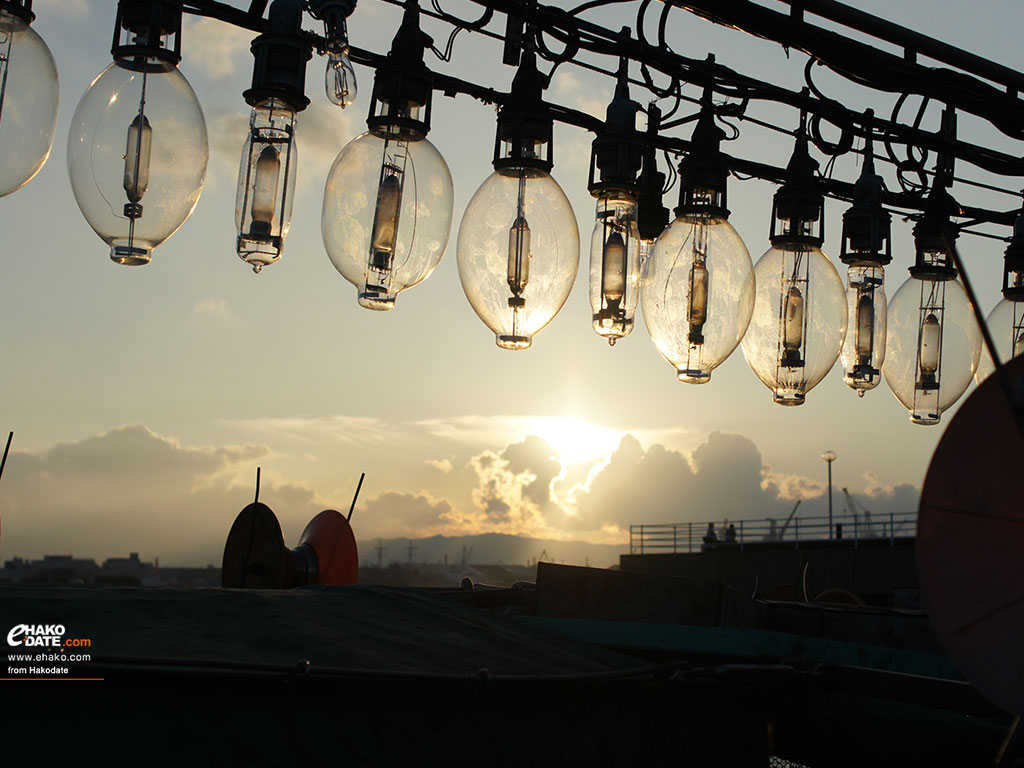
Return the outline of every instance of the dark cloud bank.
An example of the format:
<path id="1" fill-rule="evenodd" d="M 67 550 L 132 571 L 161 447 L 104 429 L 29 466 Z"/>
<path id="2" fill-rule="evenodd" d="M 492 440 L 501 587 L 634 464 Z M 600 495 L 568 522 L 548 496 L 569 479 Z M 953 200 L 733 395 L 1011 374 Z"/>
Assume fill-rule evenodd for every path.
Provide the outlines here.
<path id="1" fill-rule="evenodd" d="M 607 551 L 571 548 L 560 554 L 553 551 L 553 538 L 608 541 L 631 524 L 785 518 L 797 498 L 804 498 L 800 516 L 827 514 L 826 490 L 819 480 L 773 475 L 754 443 L 744 436 L 714 432 L 689 456 L 656 444 L 646 448 L 628 434 L 605 464 L 563 467 L 554 449 L 538 436 L 472 457 L 464 470 L 468 483 L 465 503 L 421 493 L 385 492 L 360 503 L 360 518 L 355 527 L 367 558 L 377 538 L 447 536 L 419 554 L 432 562 L 461 549 L 453 536 L 488 533 L 534 535 L 533 539 L 494 538 L 502 547 L 487 545 L 487 556 L 510 563 L 537 557 L 545 547 L 553 558 L 607 565 Z M 269 451 L 265 446 L 184 447 L 141 426 L 131 426 L 38 453 L 12 453 L 0 487 L 0 558 L 59 553 L 101 558 L 135 552 L 176 564 L 219 564 L 224 538 L 236 513 L 252 499 L 252 480 L 241 481 Z M 265 474 L 260 497 L 279 513 L 287 542 L 293 543 L 307 521 L 325 506 L 313 490 L 299 483 L 276 482 Z M 838 515 L 847 507 L 838 486 L 848 485 L 860 504 L 877 515 L 915 510 L 919 490 L 908 484 L 882 488 L 869 477 L 837 482 L 834 506 Z M 625 552 L 625 537 L 621 532 L 612 548 Z"/>

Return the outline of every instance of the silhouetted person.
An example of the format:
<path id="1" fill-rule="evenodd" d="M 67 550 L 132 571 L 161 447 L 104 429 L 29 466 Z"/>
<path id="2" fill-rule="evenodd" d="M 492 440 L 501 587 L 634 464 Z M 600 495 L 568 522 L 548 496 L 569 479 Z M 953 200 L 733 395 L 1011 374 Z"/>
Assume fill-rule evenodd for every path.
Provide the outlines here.
<path id="1" fill-rule="evenodd" d="M 718 543 L 718 538 L 713 523 L 708 523 L 708 527 L 704 537 L 702 549 L 705 550 Z"/>
<path id="2" fill-rule="evenodd" d="M 736 533 L 734 525 L 730 523 L 726 529 L 724 541 L 728 544 L 732 544 L 736 543 Z"/>

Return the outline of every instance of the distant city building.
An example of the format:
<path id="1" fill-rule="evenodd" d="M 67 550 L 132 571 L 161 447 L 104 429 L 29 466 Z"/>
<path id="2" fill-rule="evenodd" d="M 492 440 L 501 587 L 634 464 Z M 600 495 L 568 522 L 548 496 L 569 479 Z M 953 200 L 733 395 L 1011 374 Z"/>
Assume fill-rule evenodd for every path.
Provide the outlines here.
<path id="1" fill-rule="evenodd" d="M 59 585 L 92 587 L 113 586 L 195 586 L 202 587 L 221 586 L 220 569 L 210 565 L 204 568 L 176 567 L 160 567 L 154 563 L 141 561 L 138 553 L 133 552 L 127 557 L 114 557 L 106 559 L 100 567 L 94 559 L 75 558 L 71 555 L 45 555 L 41 560 L 31 560 L 15 557 L 4 562 L 3 568 L 0 572 L 0 583 L 13 584 Z"/>

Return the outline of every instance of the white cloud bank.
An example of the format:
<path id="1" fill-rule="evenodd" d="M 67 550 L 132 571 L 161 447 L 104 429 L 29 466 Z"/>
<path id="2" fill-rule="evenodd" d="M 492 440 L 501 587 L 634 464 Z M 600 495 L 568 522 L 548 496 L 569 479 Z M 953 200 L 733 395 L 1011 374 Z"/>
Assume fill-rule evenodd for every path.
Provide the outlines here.
<path id="1" fill-rule="evenodd" d="M 357 538 L 447 536 L 494 532 L 553 539 L 625 544 L 630 524 L 785 519 L 797 498 L 804 500 L 800 516 L 826 514 L 828 490 L 816 479 L 772 473 L 754 442 L 744 436 L 713 431 L 689 456 L 656 443 L 647 447 L 627 433 L 610 454 L 569 464 L 548 441 L 532 434 L 501 449 L 484 448 L 468 454 L 461 429 L 442 442 L 435 427 L 384 425 L 374 418 L 337 417 L 264 419 L 230 422 L 244 434 L 256 431 L 293 436 L 292 448 L 270 450 L 265 443 L 191 447 L 142 426 L 127 426 L 76 442 L 59 444 L 40 452 L 13 452 L 0 485 L 0 557 L 32 557 L 61 553 L 100 558 L 136 551 L 169 564 L 219 563 L 226 535 L 236 514 L 252 500 L 255 466 L 265 464 L 260 498 L 277 512 L 288 544 L 292 545 L 310 517 L 329 506 L 309 481 L 283 477 L 273 469 L 292 453 L 308 467 L 310 455 L 330 464 L 339 445 L 360 446 L 382 434 L 391 436 L 382 446 L 387 454 L 403 440 L 406 451 L 453 457 L 417 460 L 421 473 L 403 478 L 405 488 L 386 487 L 360 503 L 354 523 Z M 878 516 L 915 509 L 919 490 L 908 484 L 883 486 L 870 474 L 855 491 L 858 506 Z M 834 488 L 837 515 L 848 505 Z M 444 483 L 442 492 L 427 490 L 435 481 Z"/>

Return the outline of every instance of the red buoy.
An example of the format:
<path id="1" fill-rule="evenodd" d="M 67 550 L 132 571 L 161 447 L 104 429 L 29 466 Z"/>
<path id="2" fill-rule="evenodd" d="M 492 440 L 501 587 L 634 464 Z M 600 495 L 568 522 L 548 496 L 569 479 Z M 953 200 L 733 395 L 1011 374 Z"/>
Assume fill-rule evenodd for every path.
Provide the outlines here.
<path id="1" fill-rule="evenodd" d="M 356 541 L 350 524 L 342 514 L 335 510 L 324 510 L 315 516 L 306 526 L 299 540 L 299 547 L 308 543 L 316 553 L 317 565 L 317 574 L 316 583 L 331 585 L 348 585 L 358 583 L 358 554 Z"/>

